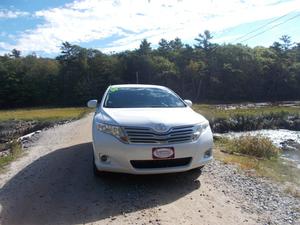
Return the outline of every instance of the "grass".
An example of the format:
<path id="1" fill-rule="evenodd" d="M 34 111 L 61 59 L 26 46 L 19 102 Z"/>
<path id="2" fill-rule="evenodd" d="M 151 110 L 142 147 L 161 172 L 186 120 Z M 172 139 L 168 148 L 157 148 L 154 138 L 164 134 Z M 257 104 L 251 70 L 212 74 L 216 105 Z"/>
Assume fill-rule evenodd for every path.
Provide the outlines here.
<path id="1" fill-rule="evenodd" d="M 243 154 L 235 154 L 231 152 L 228 148 L 231 146 L 232 142 L 228 145 L 228 140 L 222 138 L 216 140 L 215 143 L 214 155 L 216 159 L 225 163 L 238 165 L 242 169 L 248 171 L 255 171 L 256 175 L 270 178 L 278 182 L 286 184 L 292 184 L 292 186 L 300 187 L 300 175 L 299 170 L 291 164 L 282 159 L 278 157 L 258 157 L 252 156 L 256 154 L 249 155 Z M 298 193 L 297 191 L 293 191 L 294 193 Z"/>
<path id="2" fill-rule="evenodd" d="M 39 127 L 44 127 L 51 126 L 51 124 L 63 121 L 78 119 L 82 117 L 86 114 L 93 111 L 91 109 L 83 107 L 71 108 L 40 108 L 20 109 L 4 110 L 0 110 L 0 125 L 8 123 L 10 128 L 13 130 L 18 131 L 22 130 L 22 127 L 18 127 L 13 123 L 9 123 L 12 121 L 16 121 L 17 123 L 20 121 L 34 121 L 35 125 L 34 129 L 42 129 Z M 17 132 L 9 136 L 5 134 L 0 137 L 4 140 L 12 140 L 12 142 L 0 143 L 0 149 L 10 149 L 7 155 L 0 156 L 0 171 L 2 171 L 9 163 L 17 158 L 22 154 L 22 150 L 20 144 L 16 140 L 21 134 Z"/>
<path id="3" fill-rule="evenodd" d="M 12 161 L 16 159 L 22 155 L 22 151 L 20 143 L 16 141 L 14 141 L 10 144 L 9 148 L 10 148 L 8 155 L 0 157 L 0 171 L 2 171 L 5 167 L 7 165 Z"/>
<path id="4" fill-rule="evenodd" d="M 258 135 L 258 136 L 245 135 L 238 138 L 232 139 L 223 138 L 218 142 L 222 143 L 223 148 L 223 152 L 224 151 L 231 154 L 236 154 L 252 156 L 260 158 L 269 159 L 278 157 L 281 151 L 280 149 L 275 146 L 274 145 L 268 138 L 264 137 Z"/>
<path id="5" fill-rule="evenodd" d="M 300 115 L 300 107 L 299 105 L 291 107 L 292 106 L 269 106 L 250 108 L 244 108 L 224 109 L 220 108 L 215 105 L 198 104 L 194 104 L 196 105 L 193 105 L 193 109 L 198 112 L 205 116 L 208 120 L 219 118 L 229 118 L 237 115 L 246 116 L 256 116 L 260 115 L 279 114 L 296 115 Z"/>
<path id="6" fill-rule="evenodd" d="M 285 187 L 285 192 L 286 192 L 295 197 L 300 198 L 300 190 L 295 187 L 295 185 L 287 185 L 286 189 Z M 300 212 L 300 208 L 298 208 L 299 213 Z"/>
<path id="7" fill-rule="evenodd" d="M 275 147 L 268 140 L 257 137 L 252 138 L 248 137 L 243 138 L 232 141 L 222 138 L 218 138 L 215 142 L 214 156 L 218 160 L 228 164 L 234 164 L 251 175 L 266 177 L 283 184 L 286 192 L 295 197 L 300 197 L 300 175 L 299 170 L 291 163 L 279 157 L 279 150 Z M 260 107 L 248 108 L 222 108 L 215 105 L 196 104 L 192 106 L 194 110 L 200 113 L 210 121 L 211 125 L 215 132 L 240 131 L 263 129 L 275 129 L 282 128 L 286 129 L 299 130 L 300 105 L 292 106 L 287 106 L 269 105 Z M 290 118 L 294 118 L 292 124 Z"/>
<path id="8" fill-rule="evenodd" d="M 72 107 L 70 108 L 36 108 L 22 109 L 4 110 L 0 110 L 0 121 L 15 120 L 40 120 L 44 121 L 51 120 L 58 120 L 77 119 L 81 117 L 85 114 L 92 111 L 88 108 L 84 107 Z M 238 115 L 251 116 L 271 114 L 285 113 L 287 114 L 300 115 L 300 106 L 291 107 L 279 106 L 269 106 L 257 108 L 253 108 L 243 109 L 239 108 L 233 109 L 228 109 L 224 110 L 219 108 L 215 105 L 196 104 L 192 106 L 194 110 L 197 111 L 209 119 L 216 118 L 229 118 Z"/>
<path id="9" fill-rule="evenodd" d="M 41 121 L 59 121 L 73 119 L 78 119 L 85 115 L 85 114 L 90 112 L 92 111 L 88 108 L 84 107 L 74 107 L 70 108 L 36 108 L 24 109 L 4 110 L 0 110 L 0 121 L 19 120 L 28 121 L 32 120 Z"/>
<path id="10" fill-rule="evenodd" d="M 300 105 L 288 106 L 268 105 L 266 106 L 242 108 L 237 106 L 224 108 L 224 106 L 221 107 L 217 105 L 197 105 L 197 104 L 193 106 L 194 110 L 200 113 L 206 117 L 209 121 L 213 131 L 219 133 L 223 133 L 231 131 L 244 131 L 266 129 L 283 129 L 300 130 Z"/>

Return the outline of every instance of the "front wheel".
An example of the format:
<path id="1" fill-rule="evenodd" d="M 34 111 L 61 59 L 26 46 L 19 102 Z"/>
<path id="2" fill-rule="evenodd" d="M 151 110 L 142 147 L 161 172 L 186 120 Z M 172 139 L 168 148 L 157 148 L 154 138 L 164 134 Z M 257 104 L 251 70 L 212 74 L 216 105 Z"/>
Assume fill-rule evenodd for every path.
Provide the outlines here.
<path id="1" fill-rule="evenodd" d="M 96 166 L 94 160 L 93 163 L 93 169 L 94 175 L 98 177 L 101 176 L 102 172 L 101 174 L 101 171 L 98 170 Z"/>
<path id="2" fill-rule="evenodd" d="M 93 170 L 94 174 L 96 177 L 100 177 L 104 175 L 105 173 L 105 172 L 98 170 L 98 169 L 95 163 L 95 159 L 93 156 Z"/>
<path id="3" fill-rule="evenodd" d="M 197 171 L 202 172 L 202 171 L 204 167 L 204 165 L 201 166 L 193 169 L 191 170 L 193 171 Z"/>
<path id="4" fill-rule="evenodd" d="M 201 166 L 197 168 L 202 171 L 202 170 L 204 167 L 204 165 Z"/>

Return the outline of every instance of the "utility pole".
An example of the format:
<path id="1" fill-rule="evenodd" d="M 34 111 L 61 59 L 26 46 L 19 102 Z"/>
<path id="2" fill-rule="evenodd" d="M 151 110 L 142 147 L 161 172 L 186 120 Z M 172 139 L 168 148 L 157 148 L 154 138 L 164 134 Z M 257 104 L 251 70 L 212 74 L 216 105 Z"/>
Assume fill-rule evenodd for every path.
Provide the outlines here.
<path id="1" fill-rule="evenodd" d="M 140 83 L 139 82 L 139 75 L 137 71 L 136 73 L 136 84 Z"/>

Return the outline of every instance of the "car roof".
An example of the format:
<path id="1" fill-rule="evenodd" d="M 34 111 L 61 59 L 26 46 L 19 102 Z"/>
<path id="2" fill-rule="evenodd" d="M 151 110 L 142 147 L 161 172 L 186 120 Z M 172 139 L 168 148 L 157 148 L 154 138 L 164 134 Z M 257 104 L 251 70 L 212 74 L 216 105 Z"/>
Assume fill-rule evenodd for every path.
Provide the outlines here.
<path id="1" fill-rule="evenodd" d="M 117 85 L 112 85 L 109 87 L 118 88 L 126 87 L 129 88 L 152 88 L 167 89 L 166 87 L 158 85 L 141 84 L 119 84 Z"/>

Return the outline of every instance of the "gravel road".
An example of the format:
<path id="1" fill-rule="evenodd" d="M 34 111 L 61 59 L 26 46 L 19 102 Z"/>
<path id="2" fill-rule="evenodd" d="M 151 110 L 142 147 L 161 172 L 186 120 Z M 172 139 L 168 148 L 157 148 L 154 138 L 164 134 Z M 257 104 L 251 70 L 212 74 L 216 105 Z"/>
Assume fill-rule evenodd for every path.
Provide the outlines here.
<path id="1" fill-rule="evenodd" d="M 191 171 L 183 173 L 164 175 L 138 176 L 119 174 L 112 174 L 103 178 L 93 177 L 92 166 L 91 122 L 92 114 L 80 120 L 59 126 L 41 132 L 39 138 L 26 150 L 27 154 L 11 164 L 4 173 L 0 174 L 0 224 L 144 224 L 300 224 L 299 218 L 300 206 L 299 200 L 285 194 L 275 185 L 260 178 L 250 177 L 240 172 L 234 167 L 214 161 L 203 170 L 202 174 L 198 171 Z"/>

